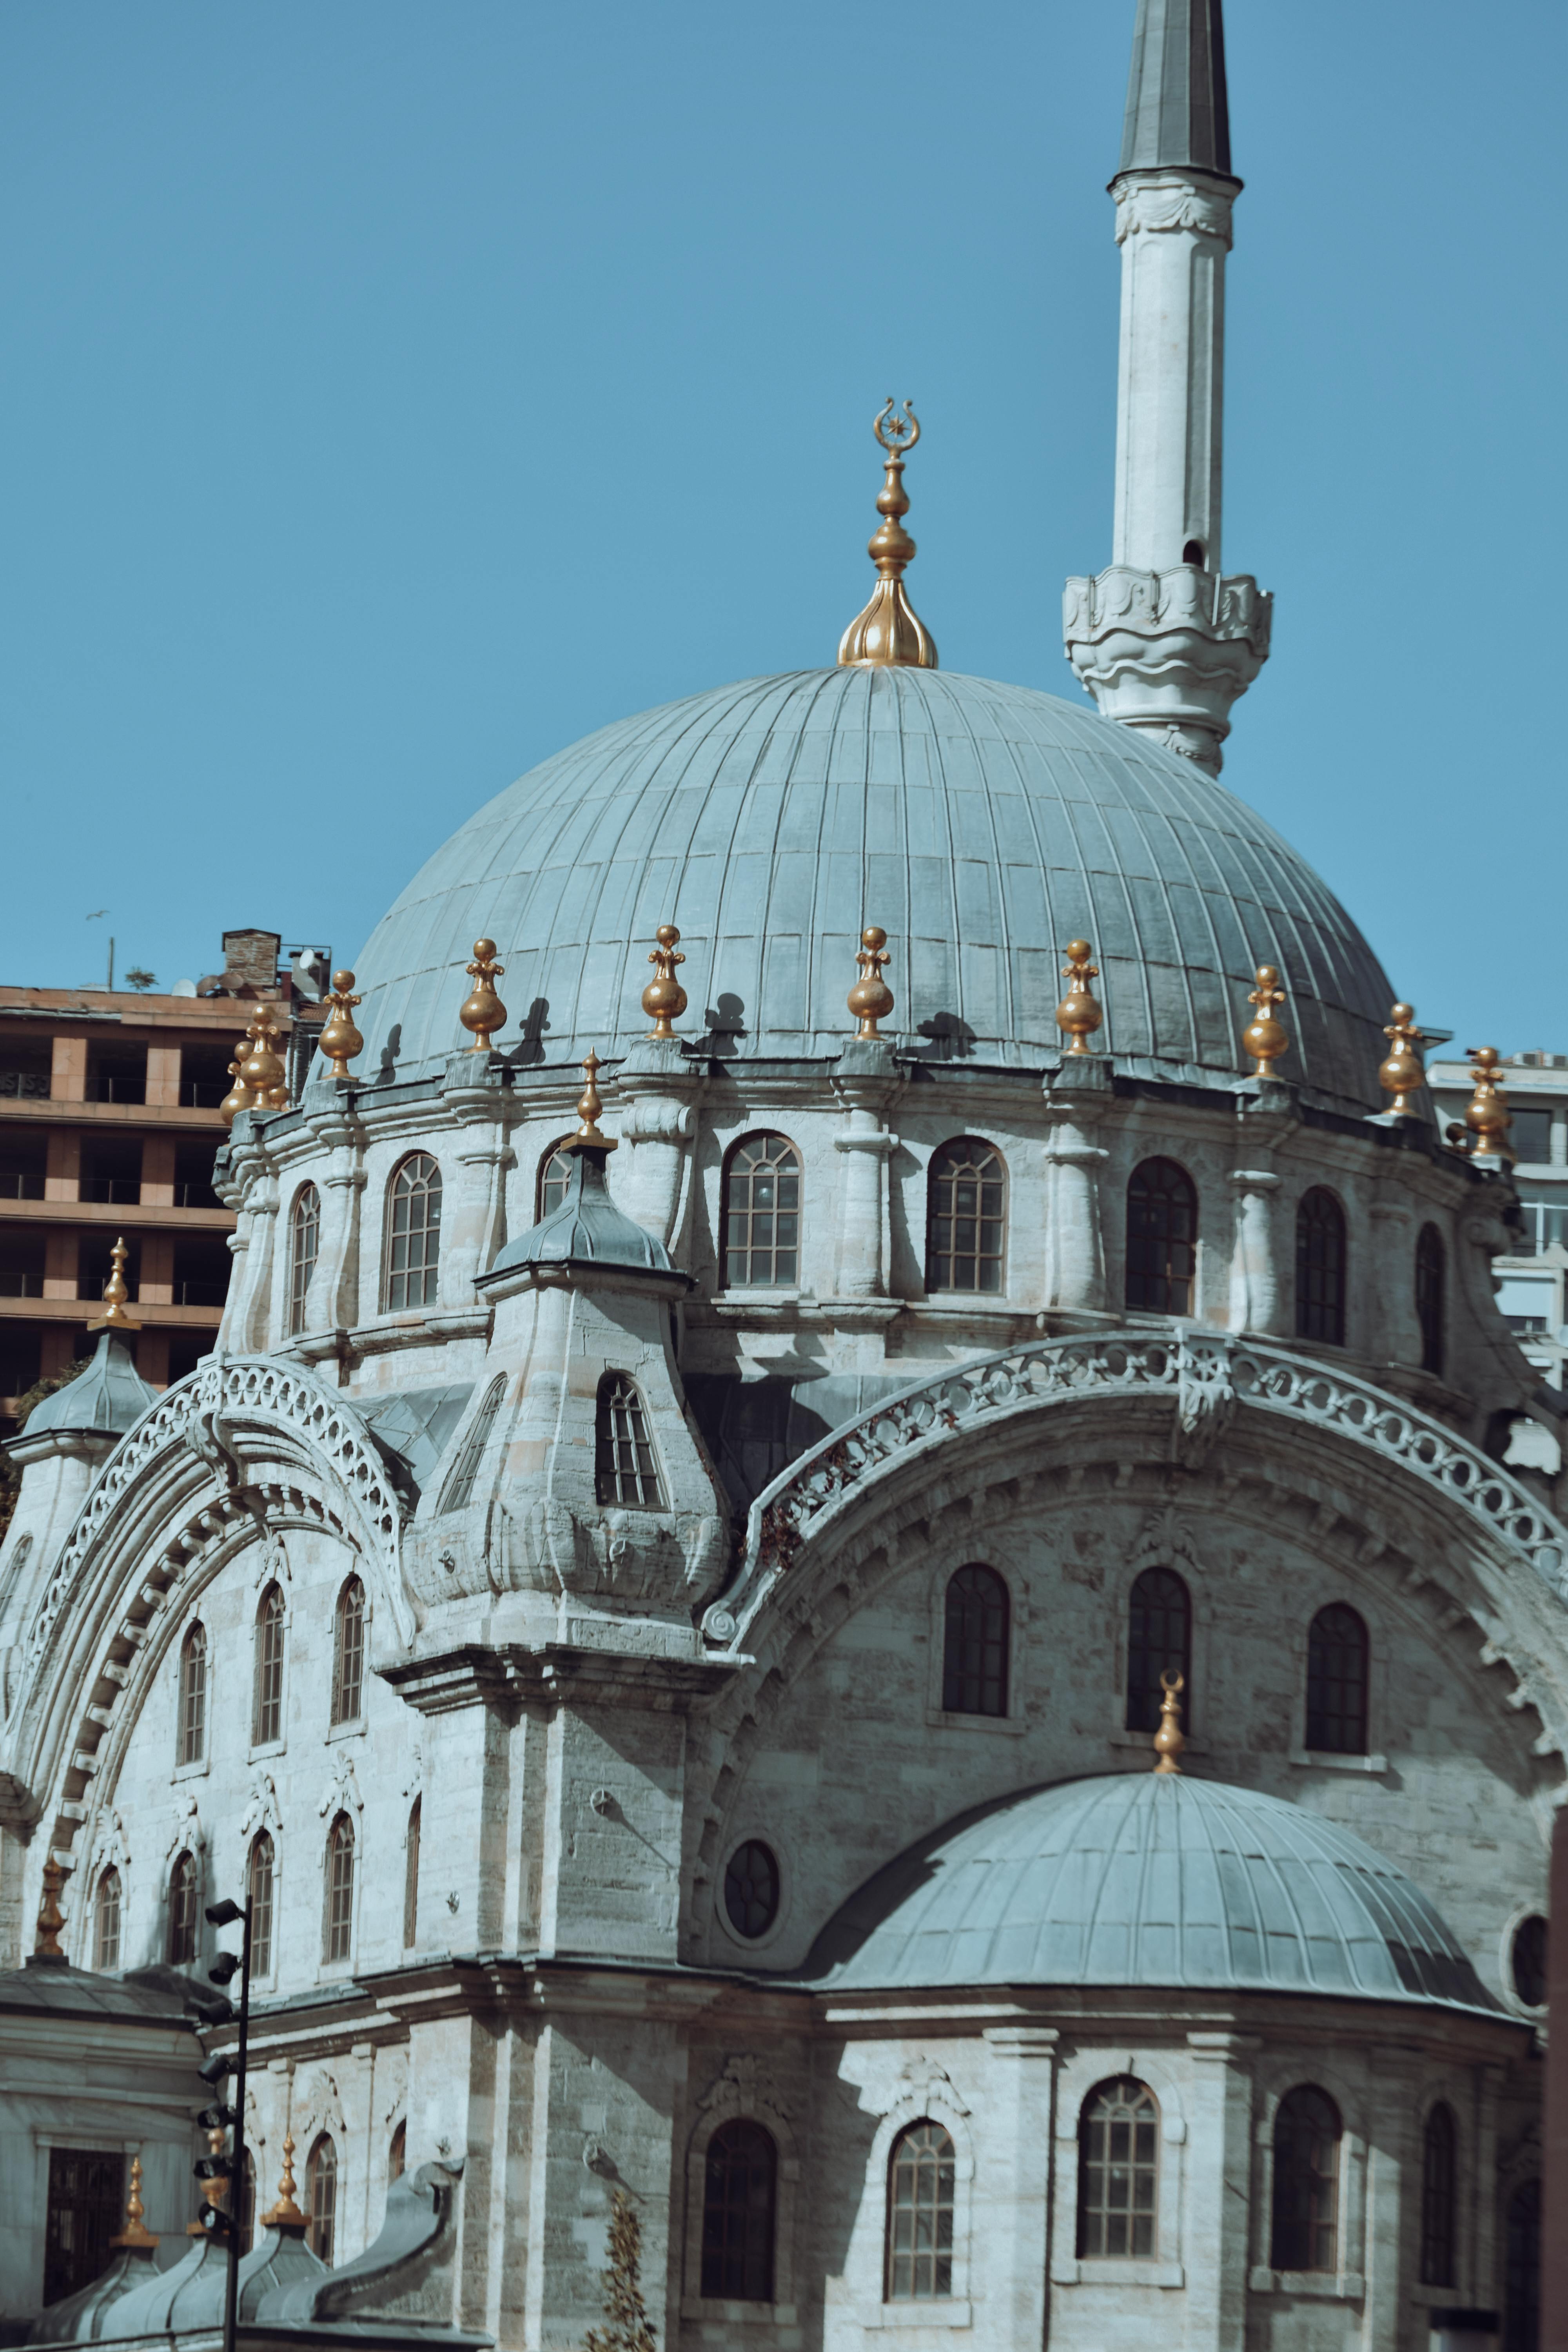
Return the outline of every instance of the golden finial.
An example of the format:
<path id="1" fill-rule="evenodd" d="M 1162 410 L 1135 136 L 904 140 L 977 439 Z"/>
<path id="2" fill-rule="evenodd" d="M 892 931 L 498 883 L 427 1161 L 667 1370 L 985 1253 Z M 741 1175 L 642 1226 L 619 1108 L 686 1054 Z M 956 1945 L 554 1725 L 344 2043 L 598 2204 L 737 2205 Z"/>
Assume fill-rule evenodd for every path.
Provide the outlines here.
<path id="1" fill-rule="evenodd" d="M 201 2193 L 209 2207 L 216 2210 L 222 2207 L 230 2185 L 229 2177 L 221 2173 L 201 2180 Z M 205 2134 L 210 2159 L 217 2159 L 223 2155 L 226 2136 L 222 2127 L 213 2126 Z M 187 2225 L 186 2234 L 195 2237 L 205 2237 L 210 2233 L 199 2218 Z"/>
<path id="2" fill-rule="evenodd" d="M 291 2133 L 287 2133 L 283 2142 L 283 2165 L 279 2185 L 279 2197 L 273 2206 L 260 2217 L 260 2226 L 306 2229 L 309 2225 L 308 2219 L 300 2210 L 295 2200 L 296 2183 L 292 2165 L 295 2142 Z"/>
<path id="3" fill-rule="evenodd" d="M 1282 1024 L 1274 1017 L 1272 1008 L 1286 1002 L 1277 968 L 1269 964 L 1260 964 L 1255 971 L 1255 987 L 1246 1001 L 1255 1008 L 1255 1016 L 1242 1033 L 1241 1044 L 1245 1054 L 1255 1057 L 1255 1068 L 1251 1075 L 1259 1080 L 1273 1077 L 1272 1065 L 1288 1051 L 1290 1040 Z"/>
<path id="4" fill-rule="evenodd" d="M 154 2250 L 160 2242 L 159 2237 L 144 2227 L 144 2210 L 142 2195 L 142 2166 L 139 2157 L 132 2157 L 124 2226 L 121 2231 L 109 2241 L 110 2247 L 133 2249 L 149 2252 Z"/>
<path id="5" fill-rule="evenodd" d="M 353 971 L 344 969 L 332 973 L 328 1000 L 332 1009 L 319 1035 L 319 1049 L 329 1064 L 328 1076 L 333 1083 L 353 1084 L 353 1078 L 348 1065 L 363 1050 L 364 1040 L 352 1019 L 352 1011 L 361 1003 L 362 997 L 353 992 L 355 978 Z"/>
<path id="6" fill-rule="evenodd" d="M 58 1942 L 59 1932 L 67 1923 L 58 1901 L 66 1875 L 51 1854 L 46 1858 L 42 1872 L 42 1892 L 37 1922 L 34 1958 L 65 1964 L 67 1958 Z"/>
<path id="7" fill-rule="evenodd" d="M 1157 1774 L 1179 1774 L 1182 1769 L 1178 1759 L 1186 1743 L 1181 1727 L 1180 1695 L 1185 1685 L 1181 1673 L 1166 1668 L 1160 1676 L 1163 1692 L 1161 1721 L 1152 1741 L 1159 1758 L 1153 1769 Z"/>
<path id="8" fill-rule="evenodd" d="M 679 949 L 679 930 L 671 924 L 660 925 L 656 935 L 659 945 L 649 955 L 647 961 L 657 967 L 656 978 L 644 988 L 641 999 L 642 1010 L 655 1022 L 649 1038 L 667 1041 L 675 1037 L 672 1023 L 682 1015 L 688 1007 L 689 997 L 675 977 L 676 967 L 687 961 Z"/>
<path id="9" fill-rule="evenodd" d="M 247 1088 L 250 1099 L 247 1107 L 252 1109 L 280 1110 L 289 1109 L 285 1066 L 276 1048 L 281 1035 L 269 1005 L 263 1003 L 246 1032 L 250 1049 L 242 1063 L 238 1076 Z"/>
<path id="10" fill-rule="evenodd" d="M 1414 1007 L 1406 1003 L 1396 1003 L 1391 1009 L 1390 1021 L 1384 1033 L 1391 1041 L 1391 1051 L 1379 1066 L 1380 1087 L 1393 1097 L 1389 1107 L 1390 1115 L 1419 1116 L 1409 1097 L 1426 1085 L 1425 1071 L 1419 1050 L 1424 1035 L 1415 1025 Z"/>
<path id="11" fill-rule="evenodd" d="M 903 458 L 921 438 L 921 427 L 909 400 L 898 415 L 891 395 L 874 422 L 875 436 L 887 454 L 884 485 L 876 504 L 884 520 L 868 544 L 879 577 L 870 601 L 844 634 L 837 656 L 839 667 L 909 666 L 934 669 L 938 667 L 937 647 L 909 602 L 900 576 L 916 553 L 916 544 L 901 525 L 910 502 L 902 487 Z"/>
<path id="12" fill-rule="evenodd" d="M 856 958 L 861 977 L 847 996 L 847 1009 L 858 1018 L 857 1039 L 880 1042 L 879 1021 L 889 1017 L 894 1009 L 894 995 L 881 974 L 890 957 L 885 944 L 887 933 L 878 926 L 864 928 Z"/>
<path id="13" fill-rule="evenodd" d="M 597 1123 L 605 1106 L 596 1086 L 596 1072 L 604 1065 L 591 1048 L 581 1065 L 587 1074 L 587 1082 L 577 1105 L 580 1124 L 578 1129 L 558 1148 L 566 1152 L 593 1149 L 607 1151 L 616 1149 L 616 1142 L 602 1134 Z"/>
<path id="14" fill-rule="evenodd" d="M 234 1083 L 229 1093 L 219 1106 L 219 1113 L 226 1129 L 231 1128 L 235 1118 L 239 1112 L 252 1108 L 252 1096 L 241 1074 L 248 1048 L 248 1038 L 241 1038 L 236 1045 L 235 1056 L 227 1066 L 227 1072 Z"/>
<path id="15" fill-rule="evenodd" d="M 490 1050 L 492 1036 L 506 1024 L 507 1011 L 492 985 L 495 977 L 503 973 L 505 967 L 496 961 L 496 943 L 486 937 L 474 941 L 474 960 L 466 968 L 467 973 L 476 981 L 474 990 L 459 1009 L 458 1020 L 475 1037 L 470 1052 L 483 1055 Z"/>
<path id="16" fill-rule="evenodd" d="M 128 1313 L 129 1291 L 124 1276 L 124 1268 L 130 1255 L 122 1236 L 118 1238 L 110 1252 L 112 1270 L 102 1293 L 105 1313 L 87 1325 L 88 1331 L 138 1331 L 142 1327 L 140 1321 Z"/>
<path id="17" fill-rule="evenodd" d="M 1092 950 L 1089 942 L 1081 939 L 1069 941 L 1067 950 L 1068 961 L 1062 972 L 1069 981 L 1069 991 L 1058 1005 L 1055 1017 L 1059 1029 L 1071 1039 L 1066 1050 L 1070 1055 L 1089 1053 L 1088 1038 L 1100 1028 L 1104 1012 L 1089 989 L 1089 982 L 1099 975 L 1099 967 L 1090 961 Z"/>
<path id="18" fill-rule="evenodd" d="M 1473 1137 L 1473 1150 L 1485 1155 L 1513 1157 L 1505 1137 L 1513 1121 L 1497 1076 L 1500 1056 L 1495 1046 L 1466 1050 L 1474 1066 L 1475 1092 L 1464 1113 L 1464 1124 Z"/>

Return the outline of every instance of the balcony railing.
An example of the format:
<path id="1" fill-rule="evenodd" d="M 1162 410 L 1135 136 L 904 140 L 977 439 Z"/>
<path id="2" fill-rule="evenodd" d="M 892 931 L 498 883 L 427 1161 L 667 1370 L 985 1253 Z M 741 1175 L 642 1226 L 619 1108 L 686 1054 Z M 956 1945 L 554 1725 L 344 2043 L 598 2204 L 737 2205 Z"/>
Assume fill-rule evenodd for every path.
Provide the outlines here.
<path id="1" fill-rule="evenodd" d="M 188 1080 L 182 1083 L 180 1099 L 184 1107 L 217 1109 L 225 1100 L 232 1081 L 220 1078 L 209 1080 Z"/>
<path id="2" fill-rule="evenodd" d="M 79 1181 L 79 1200 L 87 1202 L 133 1205 L 139 1203 L 141 1196 L 141 1179 L 123 1177 L 83 1177 Z"/>
<path id="3" fill-rule="evenodd" d="M 0 1271 L 0 1297 L 23 1298 L 43 1297 L 43 1274 L 8 1272 Z"/>
<path id="4" fill-rule="evenodd" d="M 1554 1247 L 1568 1249 L 1568 1204 L 1558 1205 L 1537 1202 L 1526 1202 L 1521 1204 L 1524 1223 L 1520 1246 L 1514 1254 L 1520 1255 L 1539 1255 Z"/>
<path id="5" fill-rule="evenodd" d="M 0 1198 L 42 1200 L 45 1196 L 45 1179 L 42 1173 L 9 1171 L 0 1171 Z"/>
<path id="6" fill-rule="evenodd" d="M 48 1099 L 51 1089 L 51 1080 L 48 1073 L 0 1068 L 0 1097 L 26 1097 Z"/>
<path id="7" fill-rule="evenodd" d="M 175 1183 L 174 1187 L 174 1205 L 184 1208 L 216 1209 L 223 1206 L 209 1181 L 200 1180 Z"/>
<path id="8" fill-rule="evenodd" d="M 100 1103 L 144 1104 L 145 1098 L 145 1076 L 99 1074 L 88 1076 L 83 1096 L 86 1101 Z"/>
<path id="9" fill-rule="evenodd" d="M 222 1307 L 226 1301 L 227 1283 L 224 1280 L 174 1282 L 173 1303 L 181 1306 L 204 1307 Z"/>

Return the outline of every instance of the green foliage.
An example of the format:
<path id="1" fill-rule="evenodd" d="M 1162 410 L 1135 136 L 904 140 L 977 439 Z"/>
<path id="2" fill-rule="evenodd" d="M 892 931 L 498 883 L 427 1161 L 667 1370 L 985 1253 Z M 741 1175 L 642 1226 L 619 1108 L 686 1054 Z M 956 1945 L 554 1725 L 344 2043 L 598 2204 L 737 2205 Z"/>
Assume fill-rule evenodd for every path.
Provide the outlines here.
<path id="1" fill-rule="evenodd" d="M 68 1384 L 87 1369 L 88 1358 L 75 1361 L 63 1372 L 39 1379 L 18 1399 L 17 1434 L 23 1430 L 31 1412 L 38 1404 Z M 21 1472 L 7 1454 L 0 1454 L 0 1541 L 8 1529 L 20 1490 Z"/>
<path id="2" fill-rule="evenodd" d="M 655 2332 L 648 2320 L 639 2284 L 640 2225 L 628 2196 L 618 2188 L 614 2191 L 604 2299 L 608 2328 L 591 2330 L 585 2339 L 585 2352 L 656 2352 Z"/>
<path id="3" fill-rule="evenodd" d="M 142 967 L 133 965 L 125 971 L 124 977 L 127 986 L 135 991 L 144 992 L 156 987 L 156 977 L 154 973 Z"/>

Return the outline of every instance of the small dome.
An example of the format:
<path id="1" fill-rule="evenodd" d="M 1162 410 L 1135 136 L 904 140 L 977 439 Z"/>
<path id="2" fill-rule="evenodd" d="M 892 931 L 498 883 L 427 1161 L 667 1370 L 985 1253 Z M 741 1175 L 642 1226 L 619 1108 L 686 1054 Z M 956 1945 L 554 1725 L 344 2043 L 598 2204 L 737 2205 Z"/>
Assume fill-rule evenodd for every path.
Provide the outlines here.
<path id="1" fill-rule="evenodd" d="M 836 1990 L 1015 1984 L 1319 1993 L 1497 2011 L 1465 1953 L 1425 1894 L 1369 1845 L 1331 1821 L 1258 1791 L 1153 1770 L 1079 1780 L 1011 1798 L 916 1845 L 860 1888 L 825 1930 L 802 1974 Z"/>
<path id="2" fill-rule="evenodd" d="M 142 1380 L 122 1339 L 108 1330 L 100 1334 L 95 1353 L 82 1371 L 33 1409 L 18 1436 L 28 1440 L 47 1433 L 92 1433 L 118 1435 L 126 1433 L 158 1399 L 158 1391 Z"/>
<path id="3" fill-rule="evenodd" d="M 725 1055 L 820 1059 L 843 1051 L 858 934 L 870 922 L 887 929 L 897 1007 L 887 1031 L 919 1055 L 1039 1068 L 1062 1050 L 1054 1017 L 1066 941 L 1089 937 L 1100 969 L 1108 1049 L 1127 1074 L 1212 1085 L 1236 1079 L 1254 968 L 1266 960 L 1281 969 L 1291 1047 L 1279 1070 L 1323 1104 L 1358 1114 L 1383 1107 L 1376 1075 L 1392 991 L 1366 941 L 1308 865 L 1249 807 L 1193 763 L 1094 712 L 1040 692 L 931 669 L 895 667 L 791 673 L 712 690 L 609 727 L 543 762 L 469 818 L 410 883 L 359 956 L 367 1083 L 435 1075 L 463 1039 L 457 1019 L 474 939 L 499 942 L 510 1019 L 497 1044 L 521 1066 L 623 1054 L 647 1031 L 640 1003 L 648 947 L 660 922 L 679 925 L 691 1006 L 681 1029 Z"/>
<path id="4" fill-rule="evenodd" d="M 671 1274 L 672 1263 L 663 1243 L 617 1208 L 606 1189 L 602 1155 L 582 1152 L 573 1154 L 573 1166 L 564 1198 L 548 1215 L 508 1243 L 479 1283 L 483 1285 L 528 1265 L 620 1267 L 640 1273 Z"/>

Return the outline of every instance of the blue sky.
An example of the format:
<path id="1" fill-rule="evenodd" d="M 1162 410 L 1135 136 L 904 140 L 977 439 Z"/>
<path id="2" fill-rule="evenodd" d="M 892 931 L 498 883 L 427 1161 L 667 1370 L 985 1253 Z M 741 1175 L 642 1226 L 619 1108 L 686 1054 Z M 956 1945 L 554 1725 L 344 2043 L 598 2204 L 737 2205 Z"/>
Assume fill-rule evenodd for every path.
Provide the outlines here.
<path id="1" fill-rule="evenodd" d="M 913 392 L 928 430 L 910 471 L 916 600 L 950 667 L 1078 695 L 1059 647 L 1060 582 L 1110 560 L 1118 260 L 1105 183 L 1116 161 L 1133 0 L 882 8 L 492 5 L 494 0 L 268 0 L 268 6 L 16 0 L 0 13 L 0 298 L 8 324 L 0 499 L 0 761 L 6 851 L 0 978 L 67 984 L 101 976 L 104 933 L 167 982 L 214 968 L 222 928 L 255 922 L 351 955 L 423 857 L 475 806 L 552 749 L 616 717 L 732 677 L 826 662 L 866 592 L 877 476 L 868 421 L 886 391 Z M 1238 711 L 1225 776 L 1320 866 L 1426 1018 L 1473 1042 L 1568 1050 L 1563 971 L 1563 385 L 1568 364 L 1556 223 L 1568 15 L 1554 0 L 1232 0 L 1227 24 L 1236 165 L 1246 181 L 1230 275 L 1226 559 L 1277 592 L 1275 654 Z"/>

